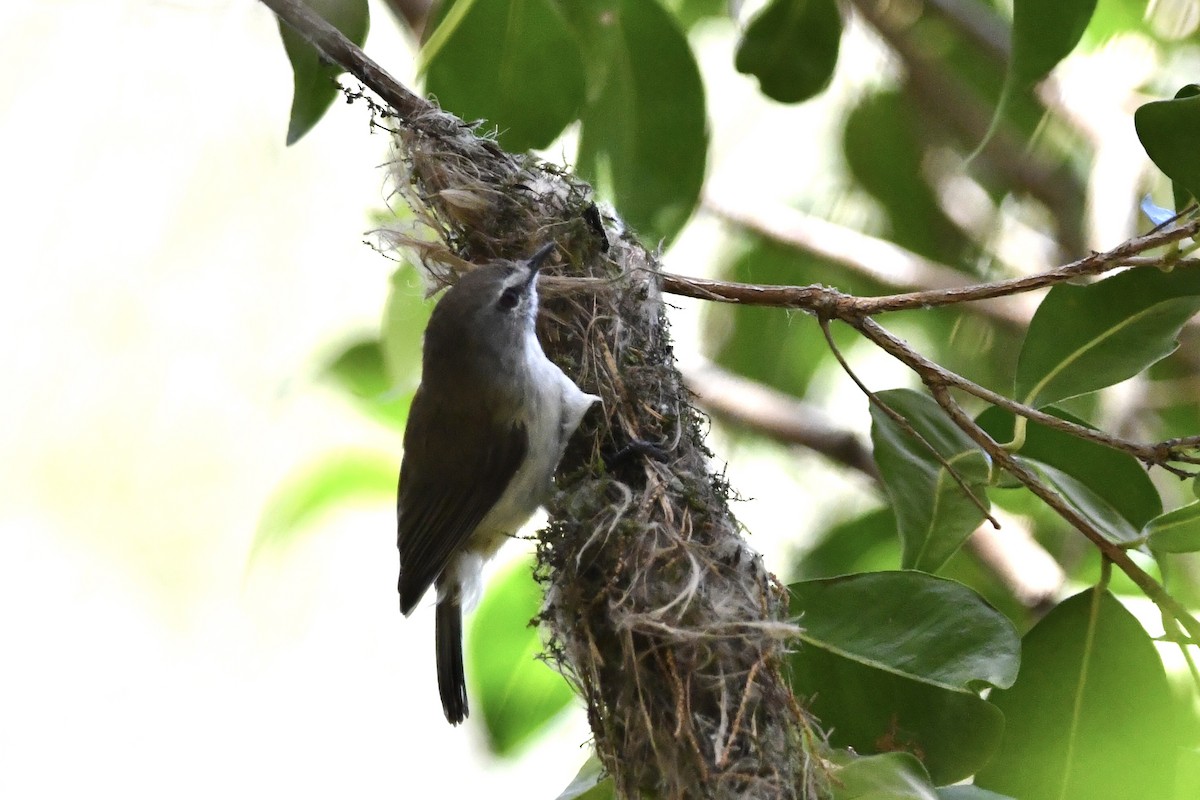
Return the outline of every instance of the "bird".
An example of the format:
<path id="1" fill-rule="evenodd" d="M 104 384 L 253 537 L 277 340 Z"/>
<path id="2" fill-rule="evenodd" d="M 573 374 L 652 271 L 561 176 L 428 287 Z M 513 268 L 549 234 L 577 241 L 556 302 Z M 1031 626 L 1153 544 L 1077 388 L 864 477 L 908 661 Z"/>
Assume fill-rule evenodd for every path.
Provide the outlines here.
<path id="1" fill-rule="evenodd" d="M 545 355 L 536 334 L 539 267 L 556 247 L 552 241 L 524 261 L 496 260 L 469 270 L 448 290 L 434 308 L 424 334 L 421 381 L 413 399 L 405 430 L 397 496 L 398 588 L 401 612 L 408 617 L 431 586 L 436 585 L 435 646 L 439 693 L 446 718 L 453 726 L 462 723 L 469 714 L 462 650 L 463 614 L 481 595 L 481 568 L 553 492 L 553 475 L 569 441 L 589 408 L 601 398 L 583 391 Z"/>

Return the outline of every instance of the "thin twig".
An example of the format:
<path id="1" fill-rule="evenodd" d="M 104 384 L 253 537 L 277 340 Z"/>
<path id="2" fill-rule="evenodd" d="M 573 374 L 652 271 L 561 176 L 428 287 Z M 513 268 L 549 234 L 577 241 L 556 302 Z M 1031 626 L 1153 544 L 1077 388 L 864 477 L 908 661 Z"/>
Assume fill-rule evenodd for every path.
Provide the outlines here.
<path id="1" fill-rule="evenodd" d="M 970 500 L 981 512 L 983 516 L 996 529 L 1000 529 L 1000 524 L 991 514 L 988 505 L 979 498 L 945 456 L 902 415 L 884 402 L 862 382 L 845 360 L 833 339 L 828 323 L 828 319 L 822 318 L 819 321 L 828 346 L 845 373 L 865 395 L 871 404 L 882 411 L 903 430 L 915 439 L 932 455 L 954 480 Z"/>
<path id="2" fill-rule="evenodd" d="M 836 427 L 820 410 L 796 398 L 753 380 L 731 373 L 709 362 L 703 366 L 682 369 L 686 383 L 704 410 L 735 425 L 751 430 L 781 443 L 799 446 L 858 471 L 878 486 L 880 478 L 868 443 L 849 430 Z M 1006 524 L 1001 533 L 985 522 L 970 535 L 964 546 L 973 558 L 999 581 L 1026 607 L 1036 609 L 1051 601 L 1062 586 L 1065 577 L 1058 563 L 1021 524 Z"/>
<path id="3" fill-rule="evenodd" d="M 435 108 L 430 102 L 412 92 L 396 80 L 371 59 L 365 53 L 300 0 L 260 0 L 285 23 L 297 31 L 327 59 L 357 78 L 375 93 L 403 118 L 409 119 L 431 111 Z"/>
<path id="4" fill-rule="evenodd" d="M 1013 400 L 977 384 L 939 365 L 917 352 L 872 319 L 864 318 L 851 324 L 867 338 L 910 368 L 924 380 L 931 377 L 942 383 L 965 391 L 987 402 L 1050 428 L 1132 455 L 1148 466 L 1158 466 L 1182 478 L 1192 477 L 1191 472 L 1172 466 L 1170 462 L 1200 464 L 1200 457 L 1179 452 L 1200 443 L 1200 437 L 1190 437 L 1151 444 L 1140 443 L 1113 436 L 1102 431 L 1069 421 Z"/>
<path id="5" fill-rule="evenodd" d="M 971 438 L 993 459 L 996 464 L 1010 473 L 1065 521 L 1085 535 L 1100 551 L 1103 556 L 1123 571 L 1159 608 L 1182 625 L 1192 639 L 1200 639 L 1200 622 L 1194 617 L 1156 581 L 1136 564 L 1122 546 L 1110 541 L 1085 517 L 1081 515 L 1032 471 L 982 429 L 962 408 L 952 396 L 949 387 L 932 376 L 927 379 L 922 377 L 934 398 L 956 425 Z"/>
<path id="6" fill-rule="evenodd" d="M 705 198 L 703 209 L 728 223 L 739 226 L 775 243 L 814 255 L 896 290 L 943 290 L 973 285 L 969 275 L 887 241 L 780 204 L 767 204 L 740 198 L 736 207 L 711 196 Z M 1027 327 L 1037 303 L 1026 303 L 1020 298 L 1003 296 L 979 301 L 972 309 L 1007 326 L 1020 328 Z"/>
<path id="7" fill-rule="evenodd" d="M 1029 276 L 965 286 L 871 297 L 858 297 L 819 285 L 797 286 L 765 285 L 687 277 L 670 273 L 662 273 L 663 290 L 677 295 L 737 304 L 800 309 L 850 322 L 852 318 L 906 310 L 922 309 L 997 298 L 1049 287 L 1087 276 L 1100 274 L 1126 266 L 1185 269 L 1200 268 L 1200 259 L 1180 259 L 1171 252 L 1158 257 L 1134 258 L 1149 250 L 1200 234 L 1200 216 L 1179 225 L 1131 239 L 1108 251 L 1093 254 L 1055 269 Z"/>

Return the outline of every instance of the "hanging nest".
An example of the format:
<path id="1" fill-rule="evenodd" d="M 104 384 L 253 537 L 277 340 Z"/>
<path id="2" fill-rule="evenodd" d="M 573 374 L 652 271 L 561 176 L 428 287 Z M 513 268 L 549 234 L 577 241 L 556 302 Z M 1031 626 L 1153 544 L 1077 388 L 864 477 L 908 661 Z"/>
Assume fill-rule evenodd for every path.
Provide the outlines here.
<path id="1" fill-rule="evenodd" d="M 546 353 L 585 390 L 603 399 L 588 413 L 559 468 L 557 495 L 547 504 L 551 522 L 540 535 L 536 570 L 546 595 L 540 621 L 547 634 L 547 655 L 585 700 L 598 757 L 623 798 L 813 798 L 823 795 L 822 741 L 785 681 L 787 647 L 799 629 L 788 619 L 787 593 L 743 540 L 728 506 L 729 487 L 709 466 L 700 416 L 690 404 L 671 349 L 654 259 L 612 215 L 599 212 L 588 185 L 534 158 L 513 156 L 451 115 L 437 111 L 408 119 L 395 134 L 394 190 L 415 213 L 416 225 L 385 232 L 387 242 L 418 260 L 437 283 L 448 283 L 472 264 L 499 258 L 520 259 L 552 240 L 559 246 L 543 270 L 540 336 Z"/>

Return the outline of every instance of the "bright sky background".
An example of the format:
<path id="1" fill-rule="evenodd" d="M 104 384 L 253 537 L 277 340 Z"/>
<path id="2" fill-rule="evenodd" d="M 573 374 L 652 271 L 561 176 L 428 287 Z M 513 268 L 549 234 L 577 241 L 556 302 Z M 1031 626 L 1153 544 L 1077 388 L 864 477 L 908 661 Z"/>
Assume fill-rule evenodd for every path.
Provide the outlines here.
<path id="1" fill-rule="evenodd" d="M 271 14 L 252 0 L 8 0 L 0 5 L 0 172 L 2 213 L 0 331 L 0 797 L 44 799 L 114 793 L 127 798 L 468 796 L 554 798 L 586 758 L 587 727 L 577 713 L 519 763 L 497 762 L 483 753 L 477 719 L 456 730 L 444 724 L 434 688 L 431 613 L 401 619 L 395 593 L 394 519 L 386 503 L 333 514 L 292 546 L 246 561 L 260 512 L 280 483 L 297 468 L 339 449 L 359 447 L 399 454 L 399 437 L 365 420 L 313 376 L 321 360 L 349 338 L 376 329 L 392 264 L 361 243 L 382 201 L 386 138 L 370 132 L 365 108 L 338 106 L 298 146 L 283 148 L 292 81 Z M 780 135 L 820 135 L 835 123 L 817 101 L 776 113 L 769 126 L 747 110 L 755 86 L 727 68 L 718 75 L 704 57 L 710 93 L 721 95 L 722 120 L 714 120 L 714 150 L 724 154 L 709 181 L 721 193 L 764 173 L 752 157 L 770 152 Z M 859 497 L 819 462 L 774 453 L 752 480 L 720 441 L 735 486 L 753 486 L 756 497 L 736 509 L 773 567 L 801 527 L 819 522 L 795 518 L 797 486 L 816 497 Z M 402 80 L 411 80 L 411 56 L 382 8 L 376 10 L 368 51 Z M 711 224 L 692 226 L 666 258 L 670 269 L 692 273 L 717 247 Z M 774 194 L 823 180 L 830 167 L 801 160 L 771 167 Z M 846 415 L 844 425 L 865 425 L 865 403 L 844 381 Z M 871 371 L 881 387 L 907 380 L 887 361 Z M 697 315 L 680 302 L 683 353 Z M 847 59 L 861 65 L 875 81 L 878 67 L 869 59 Z M 728 64 L 727 43 L 712 58 Z"/>

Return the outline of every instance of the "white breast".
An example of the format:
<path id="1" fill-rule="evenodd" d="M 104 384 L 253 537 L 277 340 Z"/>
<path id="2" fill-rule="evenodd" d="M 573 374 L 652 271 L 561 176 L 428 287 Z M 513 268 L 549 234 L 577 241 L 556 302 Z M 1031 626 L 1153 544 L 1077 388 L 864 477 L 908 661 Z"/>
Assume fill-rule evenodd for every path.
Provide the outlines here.
<path id="1" fill-rule="evenodd" d="M 468 607 L 479 593 L 479 570 L 483 561 L 491 557 L 508 538 L 524 525 L 553 489 L 553 475 L 569 440 L 590 406 L 601 398 L 581 391 L 544 353 L 531 330 L 525 343 L 526 368 L 529 377 L 525 422 L 528 435 L 527 456 L 500 499 L 482 521 L 468 544 L 448 567 L 447 572 L 457 573 L 461 594 Z"/>

